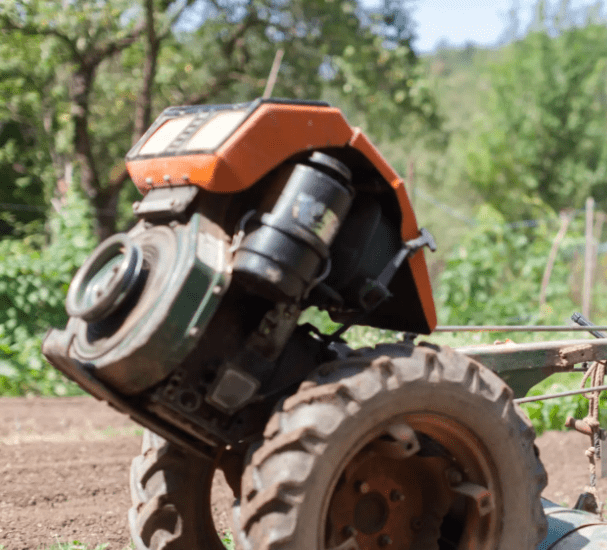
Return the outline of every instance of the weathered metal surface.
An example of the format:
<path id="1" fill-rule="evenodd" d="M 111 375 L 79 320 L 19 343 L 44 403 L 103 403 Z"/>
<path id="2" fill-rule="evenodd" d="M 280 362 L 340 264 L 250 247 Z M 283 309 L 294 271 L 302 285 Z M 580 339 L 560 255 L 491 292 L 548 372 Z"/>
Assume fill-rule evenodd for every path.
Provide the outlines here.
<path id="1" fill-rule="evenodd" d="M 208 232 L 209 221 L 196 213 L 187 225 L 178 225 L 173 228 L 158 225 L 148 229 L 140 224 L 129 233 L 133 243 L 143 251 L 146 268 L 136 285 L 140 288 L 114 314 L 93 323 L 77 317 L 71 317 L 64 331 L 73 336 L 68 356 L 92 369 L 96 377 L 116 388 L 123 394 L 131 395 L 141 392 L 163 379 L 174 370 L 194 347 L 217 308 L 230 280 L 227 270 L 226 244 Z M 43 343 L 43 353 L 51 360 L 46 348 L 50 337 Z"/>
<path id="2" fill-rule="evenodd" d="M 575 365 L 583 362 L 607 359 L 607 339 L 597 339 L 595 340 L 572 340 L 516 344 L 512 343 L 491 345 L 460 347 L 457 351 L 473 358 L 500 375 L 513 389 L 516 397 L 523 397 L 531 387 L 542 380 L 547 376 L 555 372 L 572 370 Z"/>
<path id="3" fill-rule="evenodd" d="M 341 549 L 343 544 L 348 543 L 353 539 L 361 550 L 380 550 L 385 547 L 404 548 L 429 548 L 438 539 L 441 520 L 448 512 L 458 495 L 447 474 L 452 464 L 447 456 L 423 457 L 415 456 L 421 448 L 413 429 L 405 423 L 400 422 L 388 427 L 386 431 L 394 440 L 379 438 L 363 448 L 346 467 L 339 484 L 330 502 L 329 517 L 332 530 L 328 546 L 332 550 Z M 432 499 L 427 499 L 428 487 L 432 488 Z"/>
<path id="4" fill-rule="evenodd" d="M 596 331 L 607 330 L 607 326 L 583 325 L 585 326 L 557 325 L 534 326 L 532 325 L 452 325 L 450 326 L 439 326 L 435 327 L 434 332 L 522 332 L 587 332 L 591 334 Z"/>
<path id="5" fill-rule="evenodd" d="M 506 372 L 510 370 L 533 369 L 548 367 L 554 367 L 564 370 L 582 362 L 607 359 L 607 339 L 538 342 L 521 344 L 503 344 L 480 346 L 470 346 L 457 348 L 457 351 L 475 359 L 498 373 Z"/>
<path id="6" fill-rule="evenodd" d="M 565 427 L 575 430 L 585 435 L 593 436 L 592 430 L 588 424 L 585 421 L 568 416 L 565 422 Z M 605 430 L 599 428 L 599 437 L 604 440 L 606 436 Z"/>
<path id="7" fill-rule="evenodd" d="M 156 189 L 151 189 L 141 201 L 133 203 L 133 212 L 139 216 L 147 219 L 169 217 L 174 219 L 185 212 L 200 190 L 198 186 L 184 186 L 180 187 L 164 187 Z"/>
<path id="8" fill-rule="evenodd" d="M 597 515 L 561 507 L 547 500 L 542 499 L 543 508 L 548 520 L 548 533 L 545 539 L 538 545 L 537 550 L 607 550 L 607 523 L 601 522 Z"/>
<path id="9" fill-rule="evenodd" d="M 68 350 L 73 336 L 66 331 L 52 330 L 47 333 L 44 343 L 45 354 L 54 367 L 58 369 L 70 379 L 74 381 L 82 388 L 97 399 L 108 402 L 112 407 L 128 416 L 141 425 L 148 428 L 165 439 L 203 459 L 213 460 L 216 454 L 216 448 L 185 432 L 144 409 L 135 401 L 120 395 L 94 376 L 86 369 L 84 365 L 68 356 Z"/>

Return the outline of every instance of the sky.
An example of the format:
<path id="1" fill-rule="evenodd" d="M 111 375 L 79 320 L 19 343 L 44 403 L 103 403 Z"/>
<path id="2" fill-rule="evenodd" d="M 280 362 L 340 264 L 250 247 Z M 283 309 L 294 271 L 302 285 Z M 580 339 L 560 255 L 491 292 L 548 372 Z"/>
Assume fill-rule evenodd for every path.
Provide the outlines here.
<path id="1" fill-rule="evenodd" d="M 413 44 L 414 50 L 418 53 L 426 53 L 434 51 L 439 44 L 447 45 L 451 47 L 464 47 L 468 42 L 480 46 L 493 46 L 504 41 L 505 32 L 510 25 L 509 11 L 516 5 L 519 19 L 519 34 L 523 34 L 533 20 L 538 0 L 402 0 L 406 4 L 415 24 L 415 33 L 417 37 Z M 544 0 L 551 11 L 557 11 L 560 4 L 568 3 L 571 10 L 583 12 L 585 8 L 602 3 L 607 5 L 607 0 Z M 191 9 L 194 14 L 191 18 L 196 26 L 206 17 L 205 10 L 206 2 L 197 2 Z M 364 7 L 373 7 L 384 0 L 358 0 Z M 191 30 L 191 21 L 183 19 L 177 26 L 182 30 Z"/>
<path id="2" fill-rule="evenodd" d="M 419 53 L 433 51 L 440 42 L 446 40 L 450 46 L 464 46 L 468 41 L 483 46 L 490 46 L 496 44 L 508 26 L 508 14 L 514 3 L 519 6 L 519 12 L 521 31 L 527 28 L 533 17 L 537 0 L 411 0 L 412 14 L 416 24 L 417 39 L 414 43 L 415 50 Z M 575 9 L 597 3 L 590 0 L 571 0 L 571 7 Z M 552 0 L 551 5 L 558 5 L 557 0 Z M 362 2 L 372 5 L 372 0 Z"/>

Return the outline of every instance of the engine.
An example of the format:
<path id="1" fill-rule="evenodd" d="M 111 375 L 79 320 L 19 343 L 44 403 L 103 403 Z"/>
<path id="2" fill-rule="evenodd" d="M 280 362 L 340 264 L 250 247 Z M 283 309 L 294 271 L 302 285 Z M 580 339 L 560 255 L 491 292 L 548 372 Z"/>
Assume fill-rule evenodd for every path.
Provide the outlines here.
<path id="1" fill-rule="evenodd" d="M 355 147 L 322 129 L 316 146 L 296 144 L 286 151 L 273 151 L 265 133 L 254 133 L 268 119 L 257 115 L 265 108 L 276 107 L 269 123 L 281 121 L 283 102 L 258 102 L 234 106 L 176 108 L 166 111 L 126 158 L 133 179 L 146 196 L 132 207 L 139 220 L 129 232 L 115 235 L 99 245 L 77 273 L 69 289 L 66 306 L 70 318 L 65 330 L 50 330 L 42 348 L 49 361 L 96 396 L 106 400 L 164 436 L 210 457 L 215 447 L 243 445 L 261 431 L 276 401 L 293 390 L 316 366 L 339 355 L 341 339 L 323 335 L 308 324 L 298 324 L 301 312 L 312 305 L 328 312 L 334 320 L 347 324 L 360 323 L 398 330 L 430 332 L 433 322 L 424 292 L 419 290 L 419 269 L 403 255 L 402 227 L 409 223 L 395 198 L 395 188 L 361 146 Z M 318 123 L 314 113 L 335 114 L 324 104 L 304 104 L 307 120 L 296 108 L 286 132 L 305 132 Z M 237 154 L 254 158 L 248 166 Z M 204 168 L 214 158 L 223 160 Z"/>

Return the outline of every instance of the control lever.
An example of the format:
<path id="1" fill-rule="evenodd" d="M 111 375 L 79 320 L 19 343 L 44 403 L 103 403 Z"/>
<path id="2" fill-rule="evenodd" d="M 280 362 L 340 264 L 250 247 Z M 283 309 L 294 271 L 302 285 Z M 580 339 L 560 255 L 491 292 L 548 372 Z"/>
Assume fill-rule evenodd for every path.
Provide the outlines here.
<path id="1" fill-rule="evenodd" d="M 572 314 L 571 319 L 573 321 L 580 326 L 584 326 L 591 327 L 596 325 L 591 322 L 580 313 L 576 312 Z M 599 331 L 588 331 L 597 338 L 607 338 L 607 334 L 603 332 Z"/>

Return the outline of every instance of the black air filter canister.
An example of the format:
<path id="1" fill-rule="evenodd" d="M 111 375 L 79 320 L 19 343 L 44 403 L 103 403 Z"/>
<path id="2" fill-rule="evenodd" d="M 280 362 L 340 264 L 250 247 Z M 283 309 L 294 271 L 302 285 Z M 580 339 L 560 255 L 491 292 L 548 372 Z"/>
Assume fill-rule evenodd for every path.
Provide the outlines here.
<path id="1" fill-rule="evenodd" d="M 296 164 L 272 211 L 261 216 L 259 227 L 247 235 L 236 252 L 233 269 L 235 275 L 251 290 L 272 300 L 299 299 L 312 287 L 321 270 L 325 269 L 329 254 L 329 248 L 351 205 L 354 193 L 351 185 L 351 174 L 347 166 L 330 156 L 315 151 L 306 163 Z"/>

